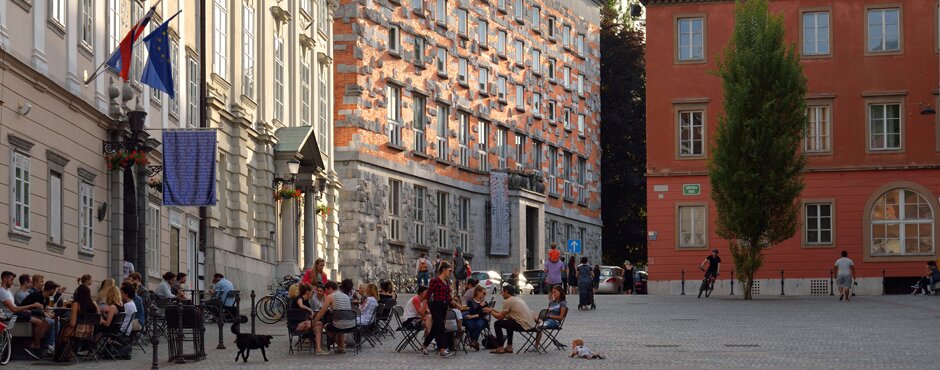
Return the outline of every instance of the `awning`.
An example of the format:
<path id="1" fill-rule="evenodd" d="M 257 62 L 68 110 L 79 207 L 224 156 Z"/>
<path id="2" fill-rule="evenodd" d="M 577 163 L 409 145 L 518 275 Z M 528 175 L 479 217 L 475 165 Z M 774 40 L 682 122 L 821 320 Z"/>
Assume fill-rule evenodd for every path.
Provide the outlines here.
<path id="1" fill-rule="evenodd" d="M 278 129 L 275 133 L 278 143 L 274 149 L 275 155 L 284 154 L 297 155 L 300 162 L 300 173 L 315 173 L 321 170 L 326 169 L 315 138 L 314 131 L 312 126 L 303 126 L 301 127 L 287 127 Z"/>

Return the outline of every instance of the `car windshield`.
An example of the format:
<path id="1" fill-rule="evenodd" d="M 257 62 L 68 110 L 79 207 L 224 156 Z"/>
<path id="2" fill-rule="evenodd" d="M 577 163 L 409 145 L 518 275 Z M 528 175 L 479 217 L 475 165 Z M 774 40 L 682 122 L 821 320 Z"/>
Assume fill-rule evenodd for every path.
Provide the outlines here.
<path id="1" fill-rule="evenodd" d="M 601 268 L 600 271 L 600 275 L 606 277 L 613 276 L 613 269 L 609 268 Z"/>
<path id="2" fill-rule="evenodd" d="M 471 274 L 471 278 L 475 279 L 479 281 L 485 280 L 489 279 L 489 275 L 485 272 L 475 272 Z"/>

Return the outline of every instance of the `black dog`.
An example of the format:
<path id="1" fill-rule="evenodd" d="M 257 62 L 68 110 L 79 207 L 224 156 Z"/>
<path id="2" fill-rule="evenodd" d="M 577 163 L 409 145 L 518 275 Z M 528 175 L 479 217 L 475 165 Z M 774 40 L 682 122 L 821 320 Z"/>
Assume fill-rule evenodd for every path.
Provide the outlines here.
<path id="1" fill-rule="evenodd" d="M 231 332 L 236 335 L 235 343 L 239 350 L 239 351 L 236 355 L 236 363 L 241 355 L 243 362 L 247 362 L 251 349 L 261 349 L 264 361 L 268 361 L 265 351 L 265 347 L 269 347 L 273 336 L 267 335 L 244 334 L 240 333 L 238 322 L 231 325 Z"/>

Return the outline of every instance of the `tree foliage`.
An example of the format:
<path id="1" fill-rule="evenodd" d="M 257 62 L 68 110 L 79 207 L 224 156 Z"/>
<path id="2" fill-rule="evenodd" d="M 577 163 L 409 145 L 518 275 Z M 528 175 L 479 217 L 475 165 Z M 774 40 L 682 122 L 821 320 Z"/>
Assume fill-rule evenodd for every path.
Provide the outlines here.
<path id="1" fill-rule="evenodd" d="M 620 265 L 625 259 L 635 263 L 646 260 L 646 181 L 645 177 L 646 157 L 646 133 L 645 42 L 643 33 L 633 28 L 627 20 L 630 15 L 621 12 L 616 1 L 610 1 L 601 9 L 601 90 L 602 204 L 602 216 L 604 221 L 603 240 L 604 262 Z"/>
<path id="2" fill-rule="evenodd" d="M 720 115 L 715 137 L 713 154 L 709 167 L 709 176 L 712 189 L 711 195 L 718 209 L 717 234 L 729 241 L 737 273 L 745 288 L 745 299 L 750 299 L 754 276 L 763 263 L 763 249 L 791 238 L 797 230 L 799 209 L 798 198 L 804 187 L 802 173 L 805 163 L 800 144 L 805 125 L 805 104 L 806 84 L 795 45 L 785 45 L 783 17 L 769 14 L 768 0 L 748 0 L 736 4 L 733 36 L 725 50 L 717 74 L 721 79 L 724 92 L 724 112 Z"/>

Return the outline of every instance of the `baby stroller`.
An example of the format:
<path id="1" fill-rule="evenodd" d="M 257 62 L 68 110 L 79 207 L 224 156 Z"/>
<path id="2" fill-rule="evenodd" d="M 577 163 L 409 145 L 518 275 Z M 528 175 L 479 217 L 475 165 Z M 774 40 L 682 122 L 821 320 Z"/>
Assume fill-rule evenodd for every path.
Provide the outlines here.
<path id="1" fill-rule="evenodd" d="M 579 282 L 578 286 L 579 300 L 579 309 L 596 309 L 596 305 L 594 299 L 594 292 L 592 283 L 589 281 L 585 282 Z"/>

